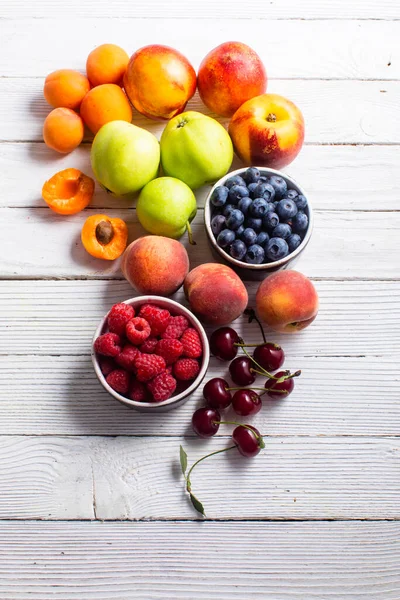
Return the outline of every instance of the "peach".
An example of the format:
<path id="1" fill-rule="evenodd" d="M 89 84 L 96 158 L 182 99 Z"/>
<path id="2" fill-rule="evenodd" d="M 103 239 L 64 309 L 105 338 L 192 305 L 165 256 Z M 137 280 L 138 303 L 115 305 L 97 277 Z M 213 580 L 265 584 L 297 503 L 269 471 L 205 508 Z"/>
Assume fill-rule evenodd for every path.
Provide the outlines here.
<path id="1" fill-rule="evenodd" d="M 125 91 L 132 104 L 141 114 L 154 119 L 169 119 L 182 112 L 190 98 L 194 95 L 196 88 L 196 74 L 191 64 L 180 52 L 167 46 L 153 44 L 142 48 L 132 55 L 123 79 Z"/>
<path id="2" fill-rule="evenodd" d="M 313 322 L 317 315 L 318 309 L 318 294 L 313 284 L 305 275 L 293 270 L 285 270 L 274 273 L 266 278 L 259 286 L 256 296 L 256 308 L 258 316 L 274 330 L 286 333 L 293 333 L 305 328 Z"/>
<path id="3" fill-rule="evenodd" d="M 189 272 L 184 283 L 184 291 L 193 312 L 205 323 L 216 325 L 226 325 L 240 316 L 247 306 L 248 298 L 247 290 L 238 275 L 228 266 L 216 263 L 207 263 L 199 266 Z"/>
<path id="4" fill-rule="evenodd" d="M 161 236 L 144 236 L 133 241 L 128 247 L 123 255 L 121 267 L 125 277 L 134 288 L 140 293 L 168 296 L 177 291 L 182 284 L 189 270 L 189 259 L 186 249 L 179 241 Z"/>
<path id="5" fill-rule="evenodd" d="M 206 106 L 212 111 L 221 116 L 231 117 L 238 108 L 246 101 L 265 92 L 267 87 L 267 76 L 265 68 L 258 54 L 246 44 L 238 42 L 225 42 L 209 52 L 200 65 L 198 74 L 197 83 L 200 96 Z"/>
<path id="6" fill-rule="evenodd" d="M 279 169 L 287 165 L 294 160 L 301 148 L 304 140 L 304 120 L 301 112 L 294 103 L 277 94 L 263 94 L 244 103 L 233 116 L 229 125 L 229 132 L 237 155 L 245 164 L 250 165 L 264 166 Z"/>

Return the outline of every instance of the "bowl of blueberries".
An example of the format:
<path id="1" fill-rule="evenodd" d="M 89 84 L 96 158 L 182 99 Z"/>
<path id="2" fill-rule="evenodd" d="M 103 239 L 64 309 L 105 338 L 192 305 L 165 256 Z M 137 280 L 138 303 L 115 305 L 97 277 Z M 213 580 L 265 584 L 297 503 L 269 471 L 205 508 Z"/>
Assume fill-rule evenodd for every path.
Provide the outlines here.
<path id="1" fill-rule="evenodd" d="M 279 171 L 268 168 L 249 167 L 240 169 L 227 174 L 215 184 L 206 198 L 204 215 L 207 234 L 214 251 L 228 263 L 231 267 L 247 276 L 253 277 L 286 268 L 299 256 L 310 240 L 313 224 L 312 209 L 302 188 L 291 178 Z"/>

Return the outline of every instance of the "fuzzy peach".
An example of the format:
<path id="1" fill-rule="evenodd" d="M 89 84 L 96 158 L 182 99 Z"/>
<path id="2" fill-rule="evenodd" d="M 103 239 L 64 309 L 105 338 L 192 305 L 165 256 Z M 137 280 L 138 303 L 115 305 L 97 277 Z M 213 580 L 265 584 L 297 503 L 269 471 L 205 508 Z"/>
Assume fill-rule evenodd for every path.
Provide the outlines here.
<path id="1" fill-rule="evenodd" d="M 248 301 L 247 290 L 238 275 L 228 266 L 216 263 L 207 263 L 199 266 L 189 272 L 184 283 L 184 291 L 193 312 L 205 323 L 216 325 L 225 325 L 236 319 L 246 308 Z"/>
<path id="2" fill-rule="evenodd" d="M 179 241 L 161 236 L 144 236 L 133 241 L 128 247 L 123 255 L 121 267 L 123 274 L 130 284 L 141 294 L 152 294 L 164 296 L 168 296 L 177 291 L 182 284 L 189 270 L 189 259 L 186 249 Z"/>
<path id="3" fill-rule="evenodd" d="M 279 169 L 291 163 L 300 151 L 304 140 L 304 120 L 301 112 L 295 104 L 282 96 L 275 94 L 263 94 L 244 103 L 233 116 L 229 125 L 229 132 L 237 155 L 245 164 L 250 165 L 264 166 Z"/>
<path id="4" fill-rule="evenodd" d="M 305 275 L 293 270 L 284 270 L 271 274 L 260 284 L 256 296 L 256 308 L 258 316 L 274 330 L 286 333 L 293 333 L 305 328 L 313 322 L 317 315 L 318 309 L 318 294 L 313 284 Z"/>

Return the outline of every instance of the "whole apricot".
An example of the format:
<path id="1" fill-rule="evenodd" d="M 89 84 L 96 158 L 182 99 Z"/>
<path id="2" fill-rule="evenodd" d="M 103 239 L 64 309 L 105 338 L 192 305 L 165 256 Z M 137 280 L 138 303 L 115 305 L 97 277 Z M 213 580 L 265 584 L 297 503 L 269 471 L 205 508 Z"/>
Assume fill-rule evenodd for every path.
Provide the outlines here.
<path id="1" fill-rule="evenodd" d="M 82 141 L 84 133 L 84 125 L 80 116 L 72 110 L 68 108 L 57 108 L 49 113 L 44 122 L 43 129 L 43 139 L 47 146 L 61 153 L 68 153 L 75 149 Z"/>
<path id="2" fill-rule="evenodd" d="M 132 118 L 132 109 L 128 100 L 122 89 L 117 84 L 102 84 L 93 88 L 87 93 L 82 102 L 80 110 L 80 114 L 88 128 L 95 134 L 105 124 L 117 120 L 131 122 Z"/>
<path id="3" fill-rule="evenodd" d="M 95 48 L 88 56 L 86 64 L 86 69 L 87 75 L 92 86 L 97 86 L 102 84 L 111 83 L 121 85 L 123 76 L 129 62 L 129 55 L 120 47 L 113 44 L 104 44 Z"/>
<path id="4" fill-rule="evenodd" d="M 45 80 L 43 92 L 46 100 L 50 105 L 56 108 L 61 107 L 75 109 L 79 107 L 84 97 L 90 89 L 90 84 L 88 78 L 77 71 L 69 69 L 63 69 L 52 72 L 48 75 Z"/>

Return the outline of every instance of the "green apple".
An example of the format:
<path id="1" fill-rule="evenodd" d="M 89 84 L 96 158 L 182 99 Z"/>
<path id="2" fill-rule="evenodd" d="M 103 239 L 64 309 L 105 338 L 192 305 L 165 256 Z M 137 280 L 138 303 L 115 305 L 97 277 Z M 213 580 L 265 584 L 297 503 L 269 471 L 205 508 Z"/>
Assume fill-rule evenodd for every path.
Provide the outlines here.
<path id="1" fill-rule="evenodd" d="M 193 243 L 190 224 L 196 214 L 197 210 L 196 199 L 191 189 L 184 183 L 178 179 L 170 177 L 161 177 L 151 181 L 141 190 L 137 204 L 137 215 L 140 223 L 150 233 L 176 239 L 180 238 L 187 229 L 189 236 L 189 242 Z"/>
<path id="2" fill-rule="evenodd" d="M 193 189 L 197 188 L 205 184 L 214 182 L 226 174 L 231 166 L 233 158 L 233 146 L 228 133 L 224 127 L 214 119 L 195 111 L 187 111 L 171 119 L 165 128 L 160 141 L 161 151 L 161 163 L 165 174 L 180 179 Z"/>
<path id="3" fill-rule="evenodd" d="M 91 162 L 93 171 L 97 180 L 105 190 L 117 196 L 130 195 L 142 189 L 146 184 L 157 176 L 160 162 L 160 148 L 159 143 L 155 136 L 146 130 L 124 121 L 116 120 L 108 123 L 101 127 L 94 139 L 91 151 Z"/>

